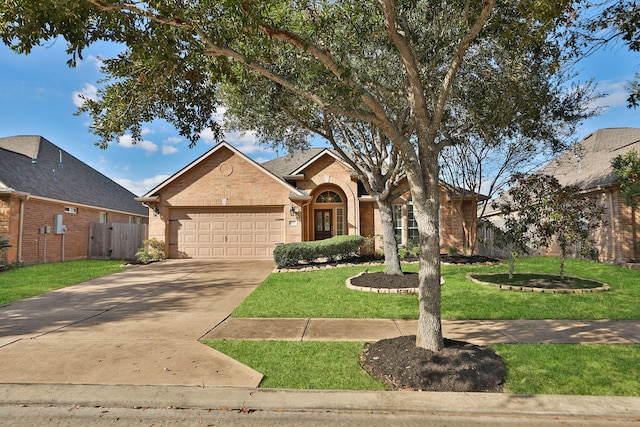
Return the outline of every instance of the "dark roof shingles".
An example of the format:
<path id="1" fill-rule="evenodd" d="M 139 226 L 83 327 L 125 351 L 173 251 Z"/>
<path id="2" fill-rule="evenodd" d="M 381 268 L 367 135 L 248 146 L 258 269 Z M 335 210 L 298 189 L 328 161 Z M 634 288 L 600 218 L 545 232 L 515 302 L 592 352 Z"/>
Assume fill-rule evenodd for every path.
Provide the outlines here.
<path id="1" fill-rule="evenodd" d="M 14 190 L 52 199 L 98 207 L 148 216 L 148 210 L 134 199 L 136 195 L 40 136 L 18 136 L 16 137 L 0 138 L 0 181 Z M 40 145 L 37 151 L 37 159 L 33 159 L 22 150 L 16 150 L 16 146 L 30 147 L 36 144 Z M 33 152 L 31 148 L 27 152 Z"/>

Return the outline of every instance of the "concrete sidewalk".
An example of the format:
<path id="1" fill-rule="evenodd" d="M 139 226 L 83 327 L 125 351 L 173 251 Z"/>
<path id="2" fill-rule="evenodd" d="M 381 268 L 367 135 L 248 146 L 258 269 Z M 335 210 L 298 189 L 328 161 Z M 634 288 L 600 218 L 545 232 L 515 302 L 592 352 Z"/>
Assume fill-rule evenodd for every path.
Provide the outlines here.
<path id="1" fill-rule="evenodd" d="M 615 344 L 640 344 L 640 321 L 633 320 L 450 320 L 443 319 L 443 334 L 446 338 L 465 341 L 480 345 L 503 343 Z M 414 335 L 417 329 L 417 320 L 387 319 L 328 319 L 306 318 L 228 318 L 204 336 L 204 340 L 274 340 L 297 341 L 376 341 L 401 335 Z"/>

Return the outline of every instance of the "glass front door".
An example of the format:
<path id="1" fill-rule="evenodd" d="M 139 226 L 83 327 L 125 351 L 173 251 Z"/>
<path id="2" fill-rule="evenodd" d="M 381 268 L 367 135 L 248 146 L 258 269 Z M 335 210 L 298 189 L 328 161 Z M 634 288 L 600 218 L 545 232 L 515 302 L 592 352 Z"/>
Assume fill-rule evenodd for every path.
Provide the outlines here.
<path id="1" fill-rule="evenodd" d="M 321 240 L 329 238 L 333 236 L 332 229 L 332 210 L 320 209 L 315 211 L 315 240 Z"/>

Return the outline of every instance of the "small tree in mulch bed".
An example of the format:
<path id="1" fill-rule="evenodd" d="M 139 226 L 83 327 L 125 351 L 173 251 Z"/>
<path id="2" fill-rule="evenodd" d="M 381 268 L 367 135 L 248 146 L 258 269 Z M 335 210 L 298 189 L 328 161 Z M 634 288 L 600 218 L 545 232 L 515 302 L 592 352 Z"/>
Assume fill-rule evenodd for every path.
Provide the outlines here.
<path id="1" fill-rule="evenodd" d="M 562 186 L 554 176 L 540 174 L 533 174 L 528 176 L 521 174 L 514 174 L 512 181 L 513 185 L 502 200 L 493 204 L 494 209 L 500 209 L 505 221 L 503 229 L 494 227 L 495 245 L 500 248 L 508 248 L 511 255 L 509 274 L 512 279 L 516 258 L 541 247 L 548 247 L 554 237 L 560 249 L 560 276 L 564 280 L 564 266 L 566 257 L 575 248 L 576 252 L 584 256 L 589 254 L 594 243 L 591 237 L 592 232 L 603 224 L 604 209 L 599 206 L 577 186 Z"/>
<path id="2" fill-rule="evenodd" d="M 500 211 L 504 219 L 504 227 L 498 227 L 488 222 L 489 227 L 493 229 L 495 246 L 501 249 L 506 249 L 510 252 L 509 277 L 512 278 L 515 268 L 515 262 L 518 257 L 528 254 L 539 247 L 548 245 L 550 236 L 548 229 L 543 229 L 541 218 L 545 213 L 546 181 L 551 177 L 539 175 L 526 176 L 522 174 L 514 174 L 511 181 L 512 185 L 506 195 L 498 201 L 493 203 L 492 207 Z"/>

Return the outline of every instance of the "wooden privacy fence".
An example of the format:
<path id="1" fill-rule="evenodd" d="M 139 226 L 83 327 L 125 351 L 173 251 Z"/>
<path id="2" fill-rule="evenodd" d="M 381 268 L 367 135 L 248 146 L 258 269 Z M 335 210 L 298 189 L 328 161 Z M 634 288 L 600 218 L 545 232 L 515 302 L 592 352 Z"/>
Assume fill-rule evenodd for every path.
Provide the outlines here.
<path id="1" fill-rule="evenodd" d="M 114 223 L 90 223 L 89 258 L 96 259 L 112 259 L 135 260 L 137 250 L 143 246 L 143 241 L 147 239 L 147 224 Z"/>

